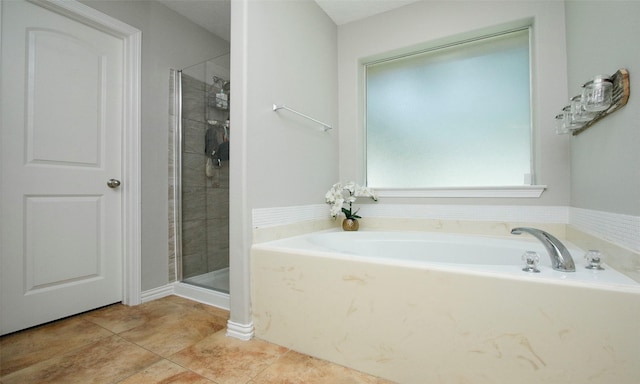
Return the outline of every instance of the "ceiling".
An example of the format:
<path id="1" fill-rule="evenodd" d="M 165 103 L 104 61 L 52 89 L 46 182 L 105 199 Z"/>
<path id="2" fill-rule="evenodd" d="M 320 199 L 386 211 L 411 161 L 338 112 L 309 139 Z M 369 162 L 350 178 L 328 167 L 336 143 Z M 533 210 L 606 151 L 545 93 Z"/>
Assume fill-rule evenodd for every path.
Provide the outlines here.
<path id="1" fill-rule="evenodd" d="M 336 24 L 339 25 L 362 19 L 416 2 L 421 0 L 314 0 Z"/>
<path id="2" fill-rule="evenodd" d="M 230 9 L 231 0 L 157 0 L 190 20 L 194 23 L 203 27 L 217 36 L 227 41 L 230 41 Z"/>
<path id="3" fill-rule="evenodd" d="M 168 7 L 225 40 L 230 42 L 230 8 L 231 0 L 158 0 Z M 420 0 L 314 0 L 337 25 L 341 25 L 413 3 Z"/>

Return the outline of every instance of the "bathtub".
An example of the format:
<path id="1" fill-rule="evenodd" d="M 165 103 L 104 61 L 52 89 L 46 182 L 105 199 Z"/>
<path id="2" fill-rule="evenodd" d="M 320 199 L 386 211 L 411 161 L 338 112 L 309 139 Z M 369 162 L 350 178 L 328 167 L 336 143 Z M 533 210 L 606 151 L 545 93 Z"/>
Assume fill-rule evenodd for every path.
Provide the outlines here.
<path id="1" fill-rule="evenodd" d="M 423 232 L 364 231 L 350 232 L 330 230 L 278 240 L 262 245 L 263 249 L 267 247 L 292 250 L 301 254 L 322 254 L 326 257 L 344 260 L 358 260 L 364 262 L 417 268 L 454 270 L 460 273 L 481 274 L 496 274 L 502 277 L 543 279 L 552 282 L 572 282 L 612 288 L 638 290 L 640 284 L 603 263 L 604 270 L 593 271 L 585 268 L 586 264 L 583 258 L 585 251 L 567 242 L 563 242 L 570 252 L 576 264 L 576 272 L 562 272 L 551 269 L 551 260 L 542 244 L 536 239 L 525 235 L 505 237 Z M 536 251 L 540 257 L 539 273 L 529 273 L 522 271 L 524 264 L 521 257 L 525 251 Z"/>
<path id="2" fill-rule="evenodd" d="M 399 383 L 617 383 L 637 383 L 640 369 L 640 284 L 604 264 L 605 271 L 594 272 L 584 268 L 581 249 L 565 242 L 576 263 L 576 273 L 565 273 L 553 270 L 545 250 L 537 240 L 523 236 L 479 236 L 421 232 L 326 231 L 253 245 L 251 252 L 252 308 L 256 337 L 323 359 Z M 541 255 L 540 273 L 522 272 L 521 254 L 532 249 Z"/>

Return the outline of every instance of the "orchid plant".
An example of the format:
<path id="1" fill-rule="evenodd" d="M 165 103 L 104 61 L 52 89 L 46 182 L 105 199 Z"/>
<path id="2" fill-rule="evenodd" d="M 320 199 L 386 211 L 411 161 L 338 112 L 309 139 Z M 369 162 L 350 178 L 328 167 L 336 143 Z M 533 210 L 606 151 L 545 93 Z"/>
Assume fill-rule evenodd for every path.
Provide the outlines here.
<path id="1" fill-rule="evenodd" d="M 345 214 L 346 219 L 358 219 L 362 217 L 356 214 L 360 209 L 353 211 L 352 205 L 356 200 L 357 197 L 369 197 L 376 201 L 377 201 L 377 197 L 374 191 L 370 188 L 361 186 L 353 182 L 349 182 L 345 184 L 337 183 L 332 186 L 325 196 L 326 203 L 331 205 L 330 212 L 331 216 L 335 219 L 341 212 Z M 344 207 L 346 202 L 348 204 L 348 208 Z"/>

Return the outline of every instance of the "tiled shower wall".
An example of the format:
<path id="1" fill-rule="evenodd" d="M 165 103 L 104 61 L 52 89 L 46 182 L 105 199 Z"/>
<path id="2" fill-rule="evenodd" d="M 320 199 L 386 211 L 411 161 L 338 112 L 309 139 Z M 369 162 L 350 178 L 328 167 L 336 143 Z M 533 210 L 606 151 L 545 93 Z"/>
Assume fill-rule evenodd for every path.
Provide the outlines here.
<path id="1" fill-rule="evenodd" d="M 186 278 L 229 267 L 229 162 L 225 160 L 220 168 L 213 168 L 213 176 L 207 177 L 206 172 L 205 135 L 209 128 L 214 129 L 221 142 L 224 128 L 208 124 L 208 120 L 225 121 L 228 117 L 228 111 L 210 107 L 207 102 L 207 98 L 210 85 L 183 74 L 182 79 L 182 127 L 183 131 L 182 176 L 182 277 Z M 173 236 L 170 236 L 169 253 L 169 281 L 175 281 L 175 253 Z M 170 209 L 169 226 L 171 232 L 175 224 L 172 213 L 173 189 L 170 185 Z M 174 156 L 174 146 L 170 142 L 170 164 Z M 173 180 L 173 173 L 170 166 L 170 184 Z M 172 131 L 169 138 L 173 138 Z"/>

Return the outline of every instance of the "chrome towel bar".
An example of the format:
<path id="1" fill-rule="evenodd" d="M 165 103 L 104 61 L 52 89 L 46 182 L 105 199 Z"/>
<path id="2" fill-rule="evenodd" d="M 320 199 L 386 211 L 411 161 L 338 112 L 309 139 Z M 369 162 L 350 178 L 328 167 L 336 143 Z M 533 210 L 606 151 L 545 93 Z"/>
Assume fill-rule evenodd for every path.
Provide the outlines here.
<path id="1" fill-rule="evenodd" d="M 310 120 L 323 126 L 323 128 L 325 132 L 332 128 L 333 127 L 329 125 L 320 121 L 309 116 L 292 109 L 284 105 L 279 105 L 273 104 L 273 110 L 274 112 L 279 110 L 280 109 L 284 109 Z"/>

